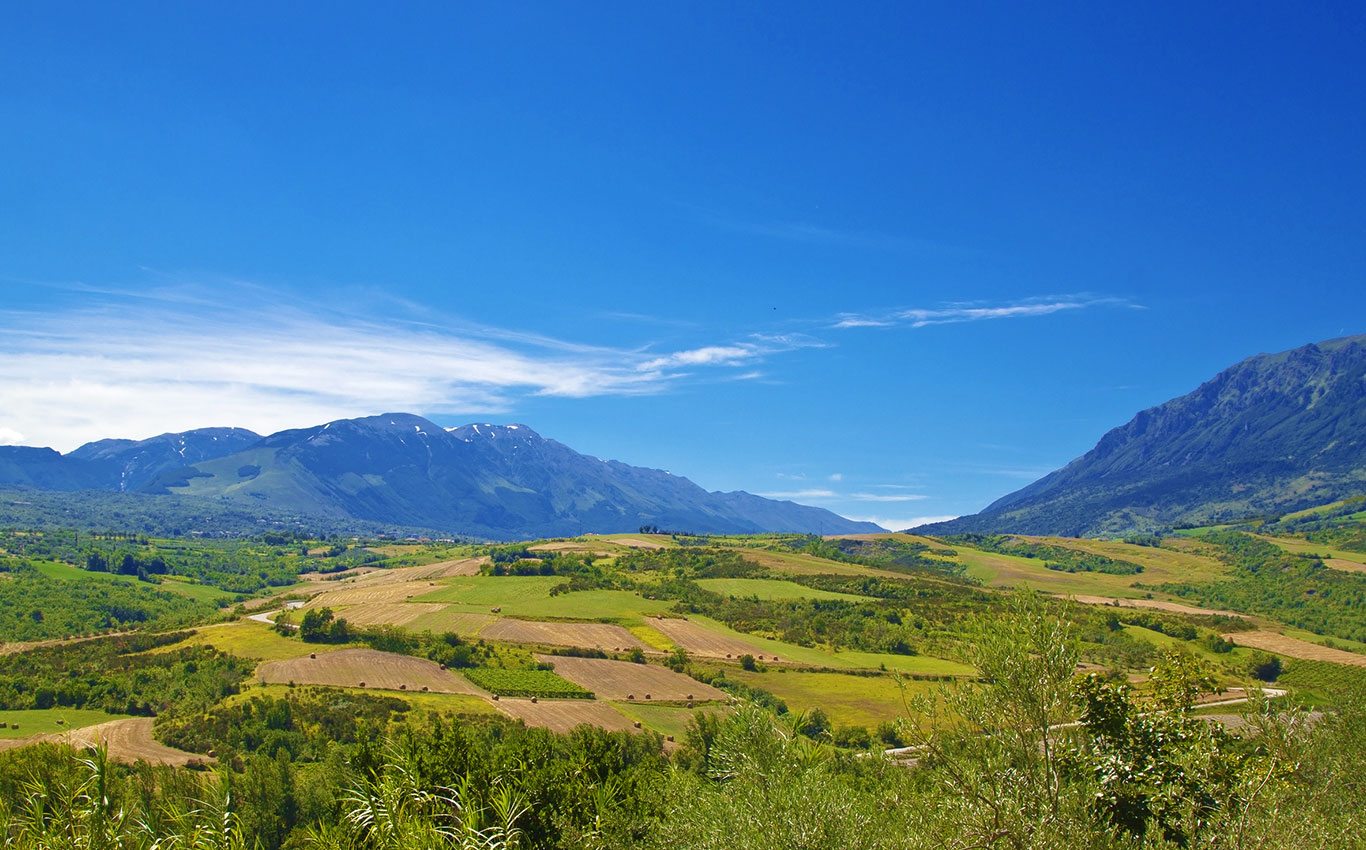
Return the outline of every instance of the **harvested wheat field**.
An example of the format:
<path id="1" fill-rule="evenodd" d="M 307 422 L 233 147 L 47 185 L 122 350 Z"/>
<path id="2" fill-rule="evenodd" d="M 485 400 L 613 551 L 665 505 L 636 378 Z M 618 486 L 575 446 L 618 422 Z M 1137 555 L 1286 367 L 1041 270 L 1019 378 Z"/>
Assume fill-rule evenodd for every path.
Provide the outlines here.
<path id="1" fill-rule="evenodd" d="M 653 651 L 623 627 L 609 624 L 543 622 L 508 619 L 499 619 L 479 632 L 481 638 L 500 641 L 601 649 L 605 651 L 619 651 L 637 648 L 648 651 Z"/>
<path id="2" fill-rule="evenodd" d="M 412 597 L 431 592 L 435 587 L 432 581 L 366 581 L 358 579 L 353 582 L 343 582 L 338 586 L 326 589 L 312 597 L 306 608 L 330 607 L 335 608 L 372 603 L 401 603 Z"/>
<path id="3" fill-rule="evenodd" d="M 578 726 L 585 725 L 593 726 L 610 731 L 635 731 L 634 723 L 605 703 L 594 700 L 539 700 L 534 703 L 526 699 L 505 699 L 495 702 L 496 707 L 505 714 L 530 726 L 545 728 L 558 733 L 567 732 Z"/>
<path id="4" fill-rule="evenodd" d="M 447 606 L 436 603 L 379 602 L 353 606 L 337 612 L 338 616 L 345 618 L 351 624 L 361 626 L 405 626 L 425 615 L 439 612 Z"/>
<path id="5" fill-rule="evenodd" d="M 1163 600 L 1117 598 L 1083 595 L 1077 595 L 1068 597 L 1079 603 L 1094 605 L 1104 605 L 1116 607 L 1145 608 L 1194 615 L 1220 615 L 1237 617 L 1242 616 L 1235 612 L 1212 609 L 1206 609 Z"/>
<path id="6" fill-rule="evenodd" d="M 537 660 L 553 664 L 555 673 L 605 699 L 633 699 L 643 701 L 648 697 L 653 701 L 701 701 L 724 700 L 728 698 L 724 692 L 689 677 L 660 666 L 623 661 L 539 655 Z"/>
<path id="7" fill-rule="evenodd" d="M 458 674 L 442 668 L 434 662 L 403 655 L 368 649 L 346 649 L 310 657 L 264 663 L 257 670 L 259 681 L 268 684 L 283 684 L 291 682 L 298 684 L 375 688 L 382 689 L 484 695 L 483 691 Z"/>
<path id="8" fill-rule="evenodd" d="M 212 757 L 182 751 L 157 742 L 153 737 L 153 717 L 136 717 L 115 720 L 65 732 L 40 736 L 39 740 L 68 744 L 79 748 L 105 745 L 111 758 L 121 762 L 132 763 L 140 761 L 163 765 L 184 766 L 193 762 L 208 763 L 213 761 Z"/>
<path id="9" fill-rule="evenodd" d="M 648 620 L 648 624 L 665 635 L 672 641 L 690 654 L 716 658 L 737 658 L 747 653 L 761 659 L 765 654 L 772 655 L 753 644 L 719 633 L 686 619 L 674 618 L 655 618 Z"/>
<path id="10" fill-rule="evenodd" d="M 1226 639 L 1240 645 L 1264 650 L 1289 657 L 1315 661 L 1324 661 L 1366 668 L 1366 655 L 1339 650 L 1273 632 L 1259 631 L 1230 633 L 1222 636 Z"/>

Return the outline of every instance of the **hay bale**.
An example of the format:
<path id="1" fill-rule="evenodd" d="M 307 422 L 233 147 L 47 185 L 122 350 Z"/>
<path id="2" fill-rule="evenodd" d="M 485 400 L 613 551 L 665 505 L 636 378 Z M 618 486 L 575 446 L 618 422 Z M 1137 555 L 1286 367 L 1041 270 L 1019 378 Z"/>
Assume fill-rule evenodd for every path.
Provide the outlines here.
<path id="1" fill-rule="evenodd" d="M 493 694 L 492 696 L 492 700 L 497 702 L 500 698 L 498 694 Z"/>
<path id="2" fill-rule="evenodd" d="M 634 721 L 633 723 L 633 727 L 638 729 L 642 727 L 642 725 L 640 721 Z"/>
<path id="3" fill-rule="evenodd" d="M 530 702 L 535 705 L 538 701 L 538 698 L 534 696 L 530 698 Z"/>
<path id="4" fill-rule="evenodd" d="M 316 653 L 310 653 L 309 656 L 310 659 L 316 659 L 317 657 Z"/>
<path id="5" fill-rule="evenodd" d="M 644 695 L 644 699 L 648 701 L 649 700 L 651 699 L 651 694 L 647 693 Z"/>

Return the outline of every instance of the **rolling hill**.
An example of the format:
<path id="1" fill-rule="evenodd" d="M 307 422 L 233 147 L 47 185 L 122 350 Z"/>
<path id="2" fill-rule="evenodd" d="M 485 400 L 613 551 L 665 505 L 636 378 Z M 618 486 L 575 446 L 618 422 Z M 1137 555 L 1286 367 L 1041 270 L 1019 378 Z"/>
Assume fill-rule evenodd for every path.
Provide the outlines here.
<path id="1" fill-rule="evenodd" d="M 1277 354 L 1255 356 L 1229 368 L 1190 393 L 1139 413 L 1128 423 L 1107 433 L 1092 450 L 1051 474 L 993 503 L 978 514 L 917 529 L 926 533 L 999 532 L 1084 536 L 1226 521 L 1264 513 L 1278 514 L 1366 492 L 1366 336 L 1360 335 L 1310 345 Z"/>

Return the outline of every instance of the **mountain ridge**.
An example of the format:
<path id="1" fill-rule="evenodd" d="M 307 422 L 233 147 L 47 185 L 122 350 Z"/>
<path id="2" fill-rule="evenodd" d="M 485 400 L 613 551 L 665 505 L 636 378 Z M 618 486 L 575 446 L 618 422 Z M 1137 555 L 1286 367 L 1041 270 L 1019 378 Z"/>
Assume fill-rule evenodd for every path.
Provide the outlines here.
<path id="1" fill-rule="evenodd" d="M 1109 534 L 1236 519 L 1260 512 L 1281 512 L 1366 492 L 1366 335 L 1356 335 L 1245 358 L 1184 395 L 1139 412 L 1129 422 L 1106 433 L 1091 450 L 1054 472 L 993 502 L 977 514 L 917 528 L 924 533 L 986 532 L 1084 535 Z"/>
<path id="2" fill-rule="evenodd" d="M 63 455 L 46 448 L 0 447 L 0 484 L 51 490 L 95 490 L 205 498 L 289 512 L 444 530 L 465 535 L 504 539 L 631 531 L 645 525 L 706 533 L 808 532 L 845 533 L 882 530 L 876 525 L 846 519 L 823 509 L 767 499 L 743 492 L 709 492 L 687 479 L 667 472 L 587 457 L 523 424 L 495 425 L 483 423 L 445 428 L 414 414 L 389 413 L 278 432 L 264 437 L 242 429 L 203 429 L 140 440 L 100 440 Z"/>

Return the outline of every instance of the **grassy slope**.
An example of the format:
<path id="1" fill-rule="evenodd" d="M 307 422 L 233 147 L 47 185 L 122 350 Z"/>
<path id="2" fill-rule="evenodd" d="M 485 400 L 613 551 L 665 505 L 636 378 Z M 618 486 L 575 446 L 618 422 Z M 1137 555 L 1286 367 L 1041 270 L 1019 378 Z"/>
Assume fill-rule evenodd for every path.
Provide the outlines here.
<path id="1" fill-rule="evenodd" d="M 720 579 L 703 579 L 696 582 L 703 588 L 722 595 L 740 598 L 756 597 L 762 600 L 784 600 L 803 599 L 840 600 L 856 602 L 866 601 L 868 597 L 829 591 L 806 587 L 789 581 L 766 579 L 724 578 Z"/>
<path id="2" fill-rule="evenodd" d="M 851 650 L 835 651 L 811 647 L 804 647 L 733 630 L 723 624 L 702 616 L 689 616 L 690 620 L 716 632 L 750 643 L 785 662 L 820 667 L 875 670 L 882 668 L 918 675 L 970 675 L 971 668 L 953 661 L 926 656 L 909 656 L 863 652 Z"/>
<path id="3" fill-rule="evenodd" d="M 86 727 L 122 718 L 127 715 L 108 714 L 102 711 L 68 708 L 55 708 L 38 710 L 16 710 L 0 711 L 0 723 L 6 724 L 5 728 L 0 728 L 0 739 L 13 739 Z M 17 724 L 18 728 L 12 728 Z"/>
<path id="4" fill-rule="evenodd" d="M 189 646 L 207 645 L 239 657 L 264 661 L 287 660 L 302 657 L 311 653 L 326 652 L 345 647 L 323 644 L 308 644 L 297 638 L 282 636 L 269 626 L 257 621 L 243 620 L 237 622 L 200 628 L 190 637 L 183 641 L 152 651 L 162 652 Z"/>
<path id="5" fill-rule="evenodd" d="M 1097 595 L 1133 598 L 1144 597 L 1148 592 L 1133 585 L 1189 581 L 1201 582 L 1215 580 L 1227 574 L 1228 568 L 1217 560 L 1192 552 L 1165 547 L 1155 548 L 1110 541 L 1031 537 L 1034 541 L 1131 562 L 1143 566 L 1143 572 L 1132 575 L 1117 575 L 1095 572 L 1070 573 L 1046 569 L 1044 560 L 987 552 L 956 544 L 957 560 L 965 565 L 970 576 L 994 587 L 1028 587 L 1046 592 L 1064 595 Z"/>
<path id="6" fill-rule="evenodd" d="M 834 673 L 812 673 L 788 671 L 747 672 L 726 670 L 727 677 L 769 691 L 783 700 L 792 711 L 808 711 L 814 708 L 821 708 L 837 726 L 858 725 L 873 729 L 881 722 L 894 720 L 906 713 L 902 687 L 906 700 L 917 694 L 931 692 L 938 686 L 935 682 L 905 681 L 899 684 L 893 676 L 857 676 Z"/>
<path id="7" fill-rule="evenodd" d="M 649 600 L 627 591 L 596 590 L 567 593 L 556 596 L 550 594 L 551 588 L 564 583 L 565 578 L 552 576 L 463 576 L 441 580 L 441 589 L 413 598 L 413 602 L 442 602 L 451 604 L 456 612 L 487 613 L 494 607 L 501 607 L 503 616 L 536 619 L 561 619 L 594 620 L 638 624 L 645 614 L 667 612 L 671 604 L 661 600 Z"/>
<path id="8" fill-rule="evenodd" d="M 50 561 L 37 561 L 33 564 L 39 572 L 48 578 L 77 581 L 116 582 L 135 585 L 150 589 L 162 590 L 197 600 L 216 604 L 223 600 L 235 598 L 235 595 L 211 586 L 199 584 L 180 577 L 164 577 L 160 583 L 141 582 L 134 576 L 89 571 L 66 563 Z"/>

